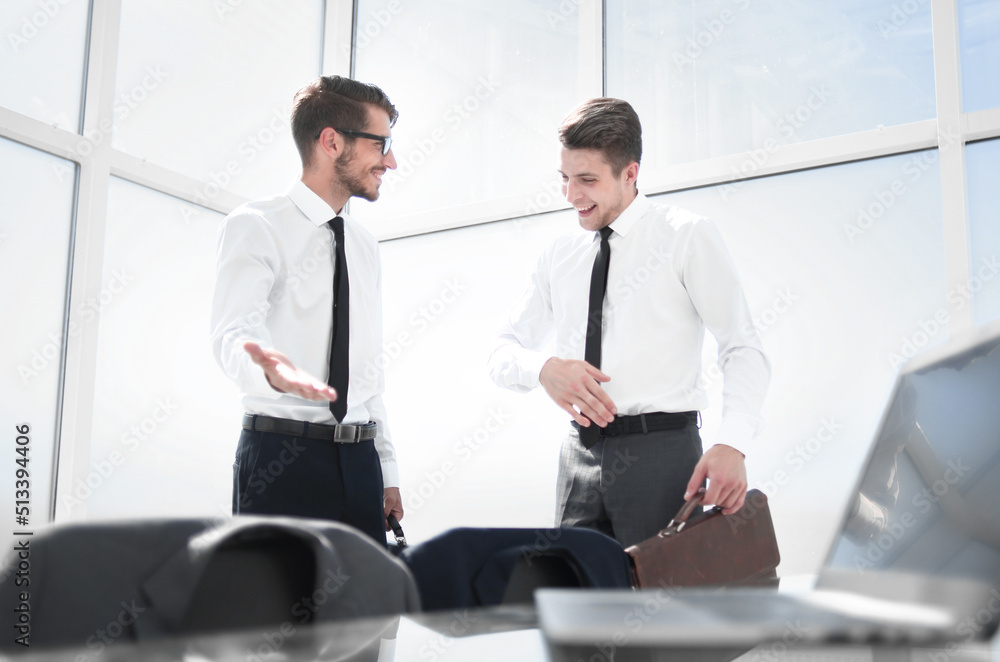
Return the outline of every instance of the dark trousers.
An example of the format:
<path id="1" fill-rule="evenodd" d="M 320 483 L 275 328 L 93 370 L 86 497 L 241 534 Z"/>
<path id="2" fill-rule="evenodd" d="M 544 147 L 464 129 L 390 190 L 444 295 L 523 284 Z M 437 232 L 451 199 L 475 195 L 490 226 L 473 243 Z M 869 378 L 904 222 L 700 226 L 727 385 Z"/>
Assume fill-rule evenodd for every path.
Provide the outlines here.
<path id="1" fill-rule="evenodd" d="M 383 503 L 383 482 L 379 457 L 372 439 L 348 445 L 284 434 L 243 430 L 239 441 L 233 471 L 233 514 L 278 515 L 333 520 L 350 525 L 366 533 L 382 545 L 386 545 Z"/>
<path id="2" fill-rule="evenodd" d="M 592 528 L 615 538 L 625 547 L 650 538 L 664 528 L 684 504 L 683 493 L 702 454 L 702 445 L 697 425 L 690 424 L 682 429 L 605 437 L 588 450 L 580 441 L 578 432 L 571 427 L 569 435 L 562 446 L 557 484 L 556 525 L 563 527 L 581 527 Z"/>

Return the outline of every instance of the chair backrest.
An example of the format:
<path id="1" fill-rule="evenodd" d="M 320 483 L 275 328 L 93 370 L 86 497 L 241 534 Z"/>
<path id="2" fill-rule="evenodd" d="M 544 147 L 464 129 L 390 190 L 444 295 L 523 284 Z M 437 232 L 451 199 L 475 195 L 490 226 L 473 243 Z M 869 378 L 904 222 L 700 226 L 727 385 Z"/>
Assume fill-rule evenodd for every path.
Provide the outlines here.
<path id="1" fill-rule="evenodd" d="M 420 544 L 404 547 L 399 556 L 409 567 L 417 581 L 424 610 L 435 610 L 490 606 L 510 602 L 529 602 L 534 588 L 573 586 L 607 588 L 631 588 L 631 571 L 627 556 L 618 541 L 593 530 L 577 528 L 527 529 L 456 528 Z"/>
<path id="2" fill-rule="evenodd" d="M 313 593 L 315 582 L 315 560 L 312 552 L 302 539 L 286 539 L 264 540 L 252 545 L 241 542 L 221 547 L 212 555 L 181 619 L 181 629 L 186 632 L 200 632 L 262 626 L 287 621 L 295 604 Z M 312 611 L 304 610 L 302 623 L 312 622 Z"/>
<path id="3" fill-rule="evenodd" d="M 221 521 L 187 519 L 130 521 L 57 525 L 37 533 L 31 541 L 31 644 L 105 648 L 115 642 L 139 641 L 168 636 L 290 623 L 294 625 L 347 618 L 393 615 L 420 610 L 418 587 L 407 567 L 358 530 L 338 523 L 298 518 L 242 516 Z M 16 574 L 5 571 L 18 559 L 9 555 L 0 573 L 0 611 L 11 614 L 25 589 L 15 585 Z M 12 638 L 0 639 L 0 647 L 13 647 Z"/>
<path id="4" fill-rule="evenodd" d="M 530 560 L 522 557 L 517 560 L 511 571 L 509 580 L 503 595 L 502 604 L 532 604 L 534 591 L 539 588 L 577 588 L 585 586 L 582 579 L 569 561 L 561 555 L 543 555 Z"/>

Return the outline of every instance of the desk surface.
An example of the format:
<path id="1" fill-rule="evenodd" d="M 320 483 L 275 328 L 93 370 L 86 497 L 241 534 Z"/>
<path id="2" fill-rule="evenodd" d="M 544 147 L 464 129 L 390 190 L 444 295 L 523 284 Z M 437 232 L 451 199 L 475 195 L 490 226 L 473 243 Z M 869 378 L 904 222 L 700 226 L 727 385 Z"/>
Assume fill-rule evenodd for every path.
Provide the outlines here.
<path id="1" fill-rule="evenodd" d="M 748 651 L 645 649 L 550 651 L 538 626 L 533 608 L 525 606 L 410 615 L 398 617 L 327 623 L 307 627 L 288 623 L 268 629 L 172 639 L 142 644 L 115 642 L 107 646 L 66 649 L 29 649 L 22 654 L 0 659 L 88 662 L 183 660 L 194 662 L 209 660 L 264 662 L 323 660 L 343 662 L 400 662 L 503 661 L 644 662 L 809 662 L 985 662 L 1000 658 L 1000 642 L 954 650 L 875 649 L 863 646 L 803 647 L 764 644 Z"/>

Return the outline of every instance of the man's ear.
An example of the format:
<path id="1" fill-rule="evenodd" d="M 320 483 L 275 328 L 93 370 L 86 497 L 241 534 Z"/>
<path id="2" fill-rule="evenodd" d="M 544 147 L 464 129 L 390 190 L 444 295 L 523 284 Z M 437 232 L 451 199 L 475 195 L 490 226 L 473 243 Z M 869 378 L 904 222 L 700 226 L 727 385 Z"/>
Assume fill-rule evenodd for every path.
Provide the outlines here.
<path id="1" fill-rule="evenodd" d="M 627 165 L 625 169 L 626 179 L 626 184 L 635 184 L 637 180 L 639 167 L 639 163 L 632 161 Z"/>
<path id="2" fill-rule="evenodd" d="M 320 135 L 315 144 L 314 149 L 318 150 L 333 160 L 338 159 L 343 150 L 344 146 L 343 136 L 336 131 L 331 127 L 326 127 L 321 131 Z"/>

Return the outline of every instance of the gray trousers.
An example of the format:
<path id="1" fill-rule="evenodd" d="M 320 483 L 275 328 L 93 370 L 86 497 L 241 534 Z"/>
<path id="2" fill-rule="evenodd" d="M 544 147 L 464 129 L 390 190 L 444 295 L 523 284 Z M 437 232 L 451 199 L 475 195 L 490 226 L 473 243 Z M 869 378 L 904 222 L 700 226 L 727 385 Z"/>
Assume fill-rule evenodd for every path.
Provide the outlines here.
<path id="1" fill-rule="evenodd" d="M 683 493 L 702 452 L 701 440 L 697 425 L 690 424 L 681 430 L 669 430 L 605 437 L 590 449 L 584 448 L 573 426 L 561 449 L 557 483 L 556 522 L 559 527 L 583 527 L 595 529 L 615 538 L 625 547 L 650 538 L 664 528 L 684 504 Z"/>

